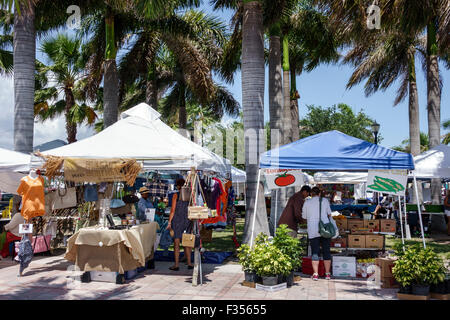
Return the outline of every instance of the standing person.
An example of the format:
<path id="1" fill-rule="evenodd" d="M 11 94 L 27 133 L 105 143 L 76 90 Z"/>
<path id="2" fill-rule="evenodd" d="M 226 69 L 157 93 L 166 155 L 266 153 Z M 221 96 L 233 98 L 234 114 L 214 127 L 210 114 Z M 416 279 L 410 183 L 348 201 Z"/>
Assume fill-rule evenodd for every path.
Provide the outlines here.
<path id="1" fill-rule="evenodd" d="M 6 230 L 0 236 L 0 238 L 4 238 L 4 240 L 3 245 L 0 245 L 0 250 L 1 250 L 0 254 L 2 258 L 6 258 L 9 254 L 9 246 L 11 242 L 19 241 L 21 240 L 21 236 L 19 233 L 19 226 L 20 224 L 24 224 L 25 222 L 24 218 L 22 217 L 20 213 L 15 213 L 10 222 L 4 226 L 4 230 Z M 0 242 L 1 244 L 1 239 Z"/>
<path id="2" fill-rule="evenodd" d="M 147 220 L 146 213 L 146 209 L 152 209 L 155 207 L 150 199 L 150 190 L 146 187 L 141 187 L 139 190 L 141 197 L 138 202 L 138 219 L 141 221 L 145 221 Z"/>
<path id="3" fill-rule="evenodd" d="M 170 270 L 177 271 L 179 270 L 179 265 L 180 243 L 184 232 L 190 232 L 192 229 L 192 222 L 188 218 L 188 211 L 189 201 L 182 201 L 179 198 L 180 191 L 186 181 L 181 178 L 176 181 L 177 192 L 173 195 L 172 200 L 171 210 L 168 224 L 167 229 L 173 230 L 174 236 L 174 252 L 175 264 L 169 268 Z M 187 260 L 188 269 L 193 269 L 193 266 L 191 262 L 191 256 L 192 248 L 186 246 L 184 249 L 185 256 Z"/>
<path id="4" fill-rule="evenodd" d="M 289 199 L 287 204 L 280 217 L 277 225 L 278 226 L 282 224 L 286 224 L 290 230 L 290 234 L 293 238 L 297 237 L 298 224 L 302 222 L 303 218 L 302 217 L 302 209 L 305 199 L 310 195 L 311 189 L 309 186 L 303 186 L 300 191 L 296 193 Z"/>
<path id="5" fill-rule="evenodd" d="M 447 232 L 449 236 L 450 234 L 450 189 L 449 191 L 448 189 L 447 194 L 444 200 L 445 215 L 447 224 Z"/>
<path id="6" fill-rule="evenodd" d="M 325 223 L 332 222 L 337 230 L 337 227 L 335 222 L 331 215 L 331 210 L 329 200 L 325 198 L 320 197 L 320 189 L 316 187 L 311 189 L 312 198 L 306 200 L 303 206 L 302 217 L 307 220 L 307 224 L 308 236 L 312 252 L 312 264 L 314 272 L 312 278 L 316 282 L 319 277 L 318 272 L 320 247 L 322 247 L 323 259 L 326 273 L 325 274 L 325 279 L 330 281 L 331 277 L 330 271 L 331 267 L 331 258 L 330 247 L 331 239 L 321 237 L 319 230 L 319 221 L 321 220 Z M 320 211 L 319 199 L 322 202 Z"/>

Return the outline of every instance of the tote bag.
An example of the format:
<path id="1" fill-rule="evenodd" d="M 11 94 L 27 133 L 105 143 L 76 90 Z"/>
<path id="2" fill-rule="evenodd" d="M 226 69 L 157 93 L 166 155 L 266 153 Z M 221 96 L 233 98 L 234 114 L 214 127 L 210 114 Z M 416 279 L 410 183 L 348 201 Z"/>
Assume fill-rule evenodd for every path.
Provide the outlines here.
<path id="1" fill-rule="evenodd" d="M 319 232 L 322 238 L 332 238 L 335 236 L 336 232 L 336 230 L 334 226 L 331 222 L 327 214 L 328 222 L 329 223 L 323 223 L 321 219 L 322 198 L 322 197 L 320 197 L 319 200 Z"/>

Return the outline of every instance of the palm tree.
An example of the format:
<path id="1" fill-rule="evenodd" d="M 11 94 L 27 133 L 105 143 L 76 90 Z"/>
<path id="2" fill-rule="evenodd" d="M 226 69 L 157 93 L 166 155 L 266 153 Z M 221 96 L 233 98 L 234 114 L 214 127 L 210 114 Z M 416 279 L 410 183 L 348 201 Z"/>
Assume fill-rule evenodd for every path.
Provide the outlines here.
<path id="1" fill-rule="evenodd" d="M 31 0 L 23 0 L 19 1 L 11 0 L 2 0 L 0 3 L 2 9 L 8 8 L 11 12 L 13 4 L 15 5 L 14 16 L 14 31 L 13 40 L 14 54 L 13 58 L 14 78 L 14 98 L 15 103 L 14 112 L 14 150 L 20 152 L 29 153 L 33 151 L 34 113 L 33 115 L 34 87 L 35 81 L 34 77 L 36 48 L 35 47 L 36 38 L 35 33 L 35 1 Z"/>
<path id="2" fill-rule="evenodd" d="M 217 18 L 206 15 L 202 12 L 191 10 L 180 16 L 176 15 L 163 19 L 154 20 L 144 19 L 146 27 L 137 31 L 138 37 L 129 51 L 124 57 L 119 67 L 119 71 L 122 85 L 130 87 L 137 82 L 141 89 L 141 93 L 145 90 L 147 99 L 155 109 L 162 92 L 168 92 L 161 106 L 166 119 L 176 112 L 179 116 L 179 127 L 186 129 L 187 122 L 186 103 L 202 104 L 211 108 L 220 119 L 224 111 L 231 116 L 237 115 L 240 106 L 226 89 L 213 82 L 211 74 L 215 71 L 220 72 L 222 53 L 226 38 L 225 27 Z"/>
<path id="3" fill-rule="evenodd" d="M 420 133 L 420 153 L 424 152 L 428 150 L 429 150 L 429 138 L 427 133 L 421 132 Z M 406 139 L 401 142 L 401 146 L 397 146 L 392 148 L 392 149 L 403 152 L 410 153 L 411 153 L 411 147 L 410 140 Z"/>
<path id="4" fill-rule="evenodd" d="M 79 49 L 81 46 L 81 41 L 72 39 L 62 33 L 56 37 L 45 40 L 42 44 L 41 50 L 49 61 L 49 65 L 38 64 L 37 78 L 37 90 L 35 94 L 35 105 L 34 112 L 37 117 L 42 121 L 53 118 L 61 114 L 65 114 L 66 122 L 67 139 L 68 143 L 76 142 L 77 124 L 85 122 L 92 125 L 97 117 L 93 109 L 84 103 L 77 103 L 80 99 L 80 86 L 81 82 L 85 76 L 83 72 L 84 66 L 81 53 Z M 63 94 L 64 99 L 59 99 L 59 94 Z M 51 81 L 52 86 L 48 86 Z"/>
<path id="5" fill-rule="evenodd" d="M 450 133 L 448 133 L 443 137 L 442 144 L 444 144 L 448 145 L 450 142 Z M 450 120 L 446 120 L 448 121 L 443 122 L 442 127 L 447 130 L 450 129 Z"/>
<path id="6" fill-rule="evenodd" d="M 0 74 L 4 75 L 8 75 L 8 76 L 13 74 L 13 52 L 9 50 L 12 47 L 13 37 L 9 35 L 0 35 Z"/>

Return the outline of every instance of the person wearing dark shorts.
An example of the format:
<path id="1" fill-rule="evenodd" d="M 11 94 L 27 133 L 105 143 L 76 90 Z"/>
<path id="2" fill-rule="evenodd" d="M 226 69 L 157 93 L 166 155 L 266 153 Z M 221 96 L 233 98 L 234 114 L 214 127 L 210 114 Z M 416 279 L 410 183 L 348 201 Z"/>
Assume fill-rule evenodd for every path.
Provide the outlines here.
<path id="1" fill-rule="evenodd" d="M 188 218 L 188 211 L 189 201 L 181 201 L 179 198 L 180 191 L 185 183 L 185 179 L 178 179 L 176 182 L 176 187 L 178 192 L 173 195 L 172 200 L 172 204 L 167 229 L 171 229 L 173 231 L 174 245 L 174 252 L 175 264 L 168 269 L 175 271 L 179 270 L 180 243 L 184 232 L 190 233 L 192 229 L 192 222 Z M 192 248 L 186 246 L 184 249 L 185 256 L 187 260 L 188 269 L 192 269 L 191 256 Z"/>

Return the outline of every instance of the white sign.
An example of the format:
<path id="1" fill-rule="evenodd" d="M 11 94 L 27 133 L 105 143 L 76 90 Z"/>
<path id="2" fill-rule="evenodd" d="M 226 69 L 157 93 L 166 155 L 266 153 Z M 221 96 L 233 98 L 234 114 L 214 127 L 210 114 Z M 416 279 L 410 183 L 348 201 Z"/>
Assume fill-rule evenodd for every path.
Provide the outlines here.
<path id="1" fill-rule="evenodd" d="M 304 179 L 304 175 L 302 171 L 297 169 L 266 169 L 264 172 L 268 188 L 271 189 L 283 188 L 288 187 L 301 186 L 305 184 Z"/>
<path id="2" fill-rule="evenodd" d="M 408 175 L 406 170 L 369 170 L 368 172 L 367 189 L 370 190 L 381 193 L 400 196 L 404 196 L 406 188 Z"/>
<path id="3" fill-rule="evenodd" d="M 33 224 L 19 224 L 19 234 L 29 234 L 33 232 Z"/>
<path id="4" fill-rule="evenodd" d="M 151 223 L 152 222 L 154 221 L 156 209 L 150 208 L 146 208 L 145 213 L 147 221 L 148 219 Z"/>

